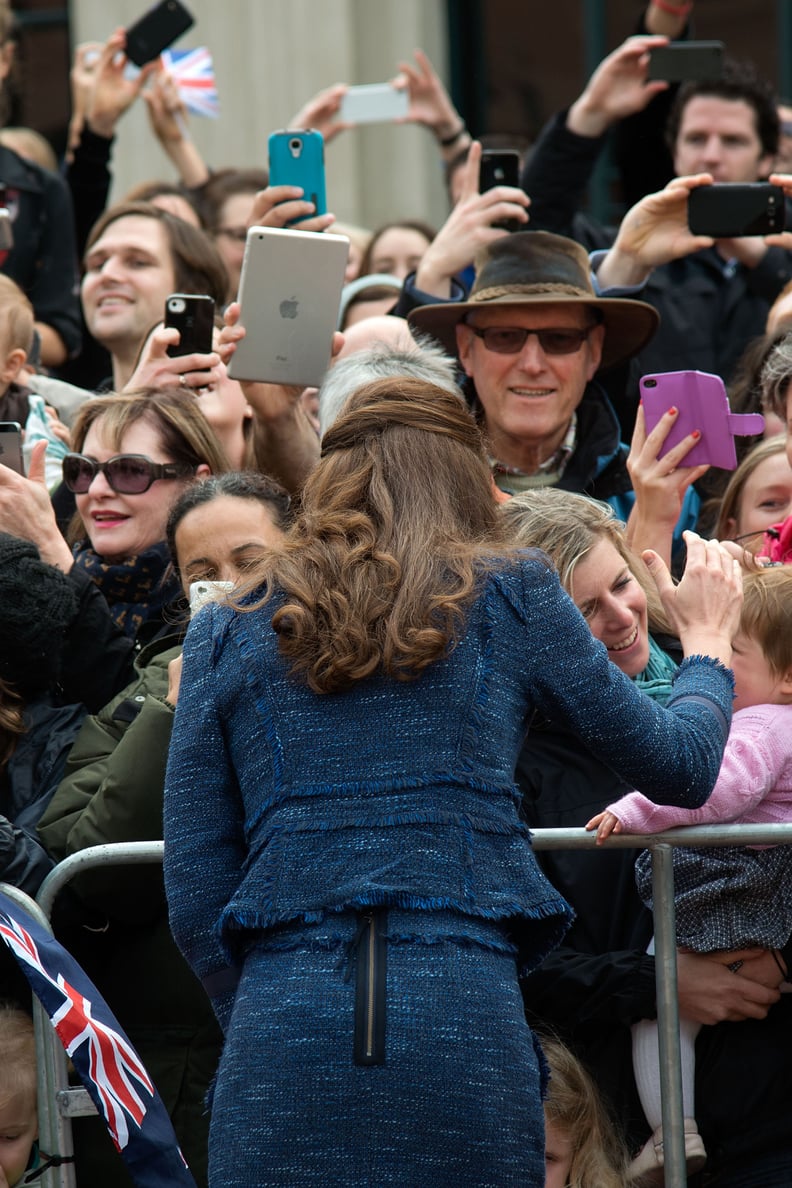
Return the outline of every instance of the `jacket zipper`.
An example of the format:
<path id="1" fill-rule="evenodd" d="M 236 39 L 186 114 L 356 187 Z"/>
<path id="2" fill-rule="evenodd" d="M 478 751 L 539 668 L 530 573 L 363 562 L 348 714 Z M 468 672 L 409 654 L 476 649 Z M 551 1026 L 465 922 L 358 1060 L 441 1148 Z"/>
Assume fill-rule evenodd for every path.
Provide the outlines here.
<path id="1" fill-rule="evenodd" d="M 355 1064 L 370 1065 L 385 1063 L 386 958 L 386 942 L 383 933 L 386 916 L 384 911 L 377 910 L 365 913 L 361 925 L 361 934 L 357 956 L 355 1010 L 355 1033 L 354 1054 Z"/>

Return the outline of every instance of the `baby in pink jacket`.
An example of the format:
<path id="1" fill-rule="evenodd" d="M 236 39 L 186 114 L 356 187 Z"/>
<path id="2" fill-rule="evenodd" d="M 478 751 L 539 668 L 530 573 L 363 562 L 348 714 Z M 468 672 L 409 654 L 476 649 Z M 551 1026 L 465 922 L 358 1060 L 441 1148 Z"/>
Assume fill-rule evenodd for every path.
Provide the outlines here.
<path id="1" fill-rule="evenodd" d="M 587 829 L 596 829 L 599 843 L 611 833 L 659 833 L 676 826 L 712 824 L 772 824 L 792 822 L 792 567 L 768 568 L 745 577 L 740 631 L 733 642 L 732 665 L 735 677 L 735 712 L 718 780 L 706 804 L 694 810 L 656 804 L 634 791 L 588 822 Z M 675 847 L 673 854 L 677 942 L 681 949 L 697 952 L 759 948 L 771 951 L 779 967 L 779 979 L 787 977 L 787 966 L 781 951 L 792 938 L 792 845 L 716 848 Z M 654 1133 L 647 1146 L 647 1169 L 663 1162 L 657 1024 L 644 1019 L 633 1026 L 633 1060 L 636 1082 L 644 1111 Z M 707 1158 L 693 1118 L 696 1022 L 679 1020 L 688 1172 L 699 1170 Z M 652 908 L 651 859 L 647 850 L 636 861 L 636 881 L 643 900 Z M 729 966 L 736 974 L 742 962 Z"/>

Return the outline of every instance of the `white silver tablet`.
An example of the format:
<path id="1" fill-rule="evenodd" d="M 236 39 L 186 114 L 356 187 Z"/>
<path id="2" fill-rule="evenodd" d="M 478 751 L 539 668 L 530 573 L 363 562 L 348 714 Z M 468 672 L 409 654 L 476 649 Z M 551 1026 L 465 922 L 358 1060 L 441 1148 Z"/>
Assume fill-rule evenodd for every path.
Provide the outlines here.
<path id="1" fill-rule="evenodd" d="M 238 344 L 229 364 L 229 375 L 235 379 L 304 386 L 319 386 L 329 364 L 333 333 L 336 327 L 350 241 L 344 236 L 287 229 L 254 227 L 248 230 L 238 298 L 241 306 L 240 322 L 246 329 L 245 338 Z"/>

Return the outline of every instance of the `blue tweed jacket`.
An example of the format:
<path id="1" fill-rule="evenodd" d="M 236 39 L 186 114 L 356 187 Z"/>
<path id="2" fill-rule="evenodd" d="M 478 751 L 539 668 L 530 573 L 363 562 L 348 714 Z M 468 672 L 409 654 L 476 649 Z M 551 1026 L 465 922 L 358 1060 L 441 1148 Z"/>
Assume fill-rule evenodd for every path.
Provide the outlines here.
<path id="1" fill-rule="evenodd" d="M 732 675 L 714 661 L 698 658 L 682 663 L 667 710 L 648 699 L 611 662 L 541 556 L 534 553 L 487 577 L 470 611 L 465 634 L 448 654 L 411 683 L 373 676 L 345 693 L 317 695 L 289 674 L 270 623 L 277 598 L 261 610 L 242 613 L 220 605 L 202 608 L 188 631 L 165 790 L 165 874 L 173 934 L 198 976 L 210 979 L 242 952 L 241 933 L 291 923 L 309 923 L 349 907 L 386 903 L 419 910 L 451 908 L 465 918 L 506 919 L 529 969 L 561 938 L 570 911 L 541 873 L 531 851 L 529 833 L 519 821 L 513 771 L 532 711 L 568 724 L 628 782 L 659 802 L 695 806 L 705 801 L 717 775 L 731 715 Z"/>

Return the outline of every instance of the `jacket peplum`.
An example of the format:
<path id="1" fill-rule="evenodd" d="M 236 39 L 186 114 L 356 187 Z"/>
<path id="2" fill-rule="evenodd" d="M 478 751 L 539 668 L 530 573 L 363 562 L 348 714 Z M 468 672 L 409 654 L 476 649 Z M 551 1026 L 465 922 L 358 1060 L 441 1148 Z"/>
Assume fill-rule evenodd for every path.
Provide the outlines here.
<path id="1" fill-rule="evenodd" d="M 525 969 L 533 968 L 563 934 L 572 913 L 535 864 L 528 830 L 520 820 L 513 771 L 530 715 L 536 710 L 568 724 L 636 786 L 664 803 L 702 804 L 716 778 L 731 711 L 731 675 L 713 660 L 689 660 L 679 671 L 670 713 L 655 705 L 612 665 L 541 554 L 531 553 L 500 564 L 483 576 L 463 632 L 445 656 L 410 682 L 375 675 L 342 693 L 317 695 L 289 671 L 270 621 L 280 595 L 252 612 L 213 604 L 202 609 L 189 629 L 166 782 L 165 811 L 165 876 L 174 936 L 199 976 L 212 980 L 225 965 L 241 960 L 253 933 L 326 920 L 339 911 L 387 904 L 422 912 L 443 909 L 458 913 L 460 936 L 479 919 L 502 921 Z"/>

